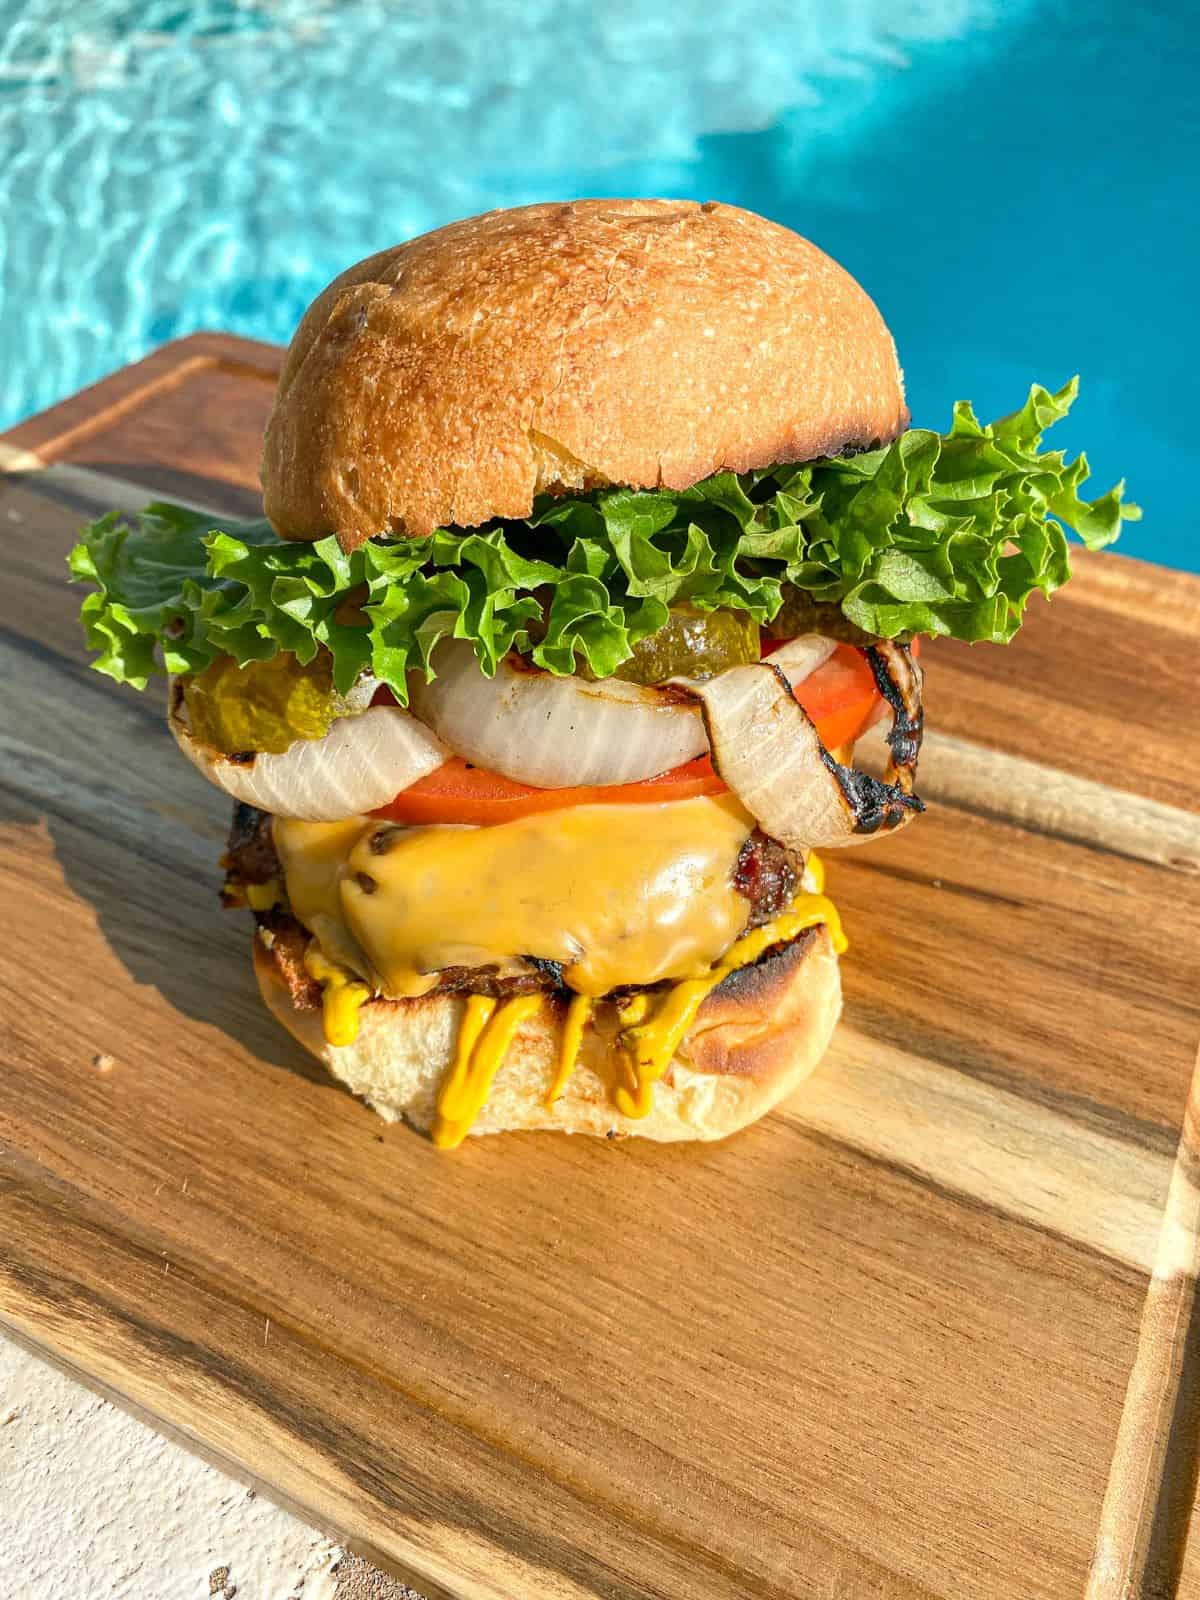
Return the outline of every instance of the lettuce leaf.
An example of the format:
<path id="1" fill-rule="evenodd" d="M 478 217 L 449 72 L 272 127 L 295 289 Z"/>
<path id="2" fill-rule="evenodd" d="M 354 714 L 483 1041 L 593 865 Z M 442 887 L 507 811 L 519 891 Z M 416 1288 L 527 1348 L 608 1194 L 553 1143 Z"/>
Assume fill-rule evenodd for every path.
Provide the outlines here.
<path id="1" fill-rule="evenodd" d="M 332 536 L 311 544 L 279 540 L 267 522 L 213 524 L 211 516 L 156 502 L 130 523 L 111 513 L 86 529 L 67 560 L 74 578 L 94 585 L 81 610 L 96 669 L 142 689 L 153 672 L 195 673 L 223 654 L 245 663 L 285 649 L 306 663 L 323 647 L 332 653 L 335 683 L 343 692 L 367 669 L 389 685 L 404 704 L 409 671 L 431 672 L 432 651 L 445 636 L 470 639 L 485 673 L 514 648 L 552 672 L 611 675 L 640 640 L 661 628 L 673 603 L 741 609 L 765 624 L 778 613 L 790 586 L 841 609 L 853 624 L 880 638 L 923 633 L 1005 643 L 1016 632 L 1031 593 L 1051 594 L 1069 578 L 1068 528 L 1093 550 L 1111 543 L 1139 508 L 1122 503 L 1122 483 L 1089 503 L 1078 492 L 1089 473 L 1086 458 L 1040 449 L 1043 430 L 1066 414 L 1078 390 L 1075 379 L 1055 394 L 1035 385 L 1022 409 L 986 427 L 960 401 L 947 435 L 913 428 L 890 445 L 867 453 L 748 473 L 720 473 L 684 491 L 616 489 L 539 503 L 530 519 L 473 530 L 440 530 L 425 540 L 374 540 L 348 556 Z"/>

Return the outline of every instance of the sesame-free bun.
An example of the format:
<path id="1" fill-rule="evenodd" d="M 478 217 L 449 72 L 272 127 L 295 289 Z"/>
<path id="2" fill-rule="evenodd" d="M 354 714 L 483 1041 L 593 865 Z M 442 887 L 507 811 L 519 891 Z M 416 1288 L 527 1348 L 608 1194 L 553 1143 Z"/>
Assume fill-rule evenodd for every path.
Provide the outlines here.
<path id="1" fill-rule="evenodd" d="M 828 1045 L 842 1006 L 838 962 L 824 926 L 804 933 L 755 965 L 736 972 L 708 996 L 663 1081 L 654 1086 L 651 1114 L 639 1121 L 624 1117 L 612 1105 L 606 1087 L 613 1040 L 588 1025 L 576 1070 L 552 1109 L 544 1105 L 561 1032 L 564 1004 L 550 995 L 516 1034 L 472 1134 L 541 1129 L 609 1136 L 634 1135 L 661 1141 L 721 1139 L 762 1116 L 812 1072 Z M 436 994 L 408 1001 L 373 1000 L 362 1007 L 359 1037 L 349 1046 L 333 1047 L 324 1040 L 320 1010 L 297 1008 L 267 947 L 255 936 L 254 969 L 265 1001 L 278 1020 L 339 1079 L 389 1121 L 402 1117 L 422 1131 L 432 1127 L 439 1088 L 452 1061 L 465 1001 L 460 994 Z"/>
<path id="2" fill-rule="evenodd" d="M 527 517 L 537 493 L 571 493 L 607 484 L 682 489 L 714 473 L 804 460 L 893 439 L 909 421 L 894 344 L 877 308 L 852 277 L 814 245 L 784 227 L 735 206 L 667 200 L 588 200 L 492 212 L 453 224 L 366 259 L 337 278 L 308 309 L 288 350 L 265 440 L 262 475 L 266 513 L 282 537 L 309 541 L 335 532 L 347 551 L 380 534 L 423 537 L 439 526 L 475 526 L 495 517 Z"/>

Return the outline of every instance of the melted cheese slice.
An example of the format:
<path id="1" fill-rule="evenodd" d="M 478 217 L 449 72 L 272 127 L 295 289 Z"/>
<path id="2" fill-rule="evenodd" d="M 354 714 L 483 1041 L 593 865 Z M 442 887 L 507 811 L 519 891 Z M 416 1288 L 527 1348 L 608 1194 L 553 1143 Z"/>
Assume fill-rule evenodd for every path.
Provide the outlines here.
<path id="1" fill-rule="evenodd" d="M 530 956 L 561 963 L 565 985 L 583 995 L 600 996 L 617 987 L 685 978 L 716 964 L 744 929 L 750 906 L 732 885 L 737 856 L 754 824 L 734 800 L 722 796 L 634 806 L 578 806 L 488 827 L 397 827 L 362 818 L 332 825 L 275 820 L 274 835 L 294 913 L 317 938 L 328 956 L 366 977 L 387 997 L 406 998 L 429 992 L 443 968 L 489 966 L 511 973 L 518 958 Z"/>
<path id="2" fill-rule="evenodd" d="M 357 817 L 334 823 L 304 823 L 275 818 L 273 825 L 273 837 L 282 867 L 288 899 L 293 913 L 317 940 L 324 954 L 332 961 L 349 968 L 363 976 L 371 977 L 369 960 L 344 924 L 339 887 L 349 854 L 370 825 L 370 818 Z"/>

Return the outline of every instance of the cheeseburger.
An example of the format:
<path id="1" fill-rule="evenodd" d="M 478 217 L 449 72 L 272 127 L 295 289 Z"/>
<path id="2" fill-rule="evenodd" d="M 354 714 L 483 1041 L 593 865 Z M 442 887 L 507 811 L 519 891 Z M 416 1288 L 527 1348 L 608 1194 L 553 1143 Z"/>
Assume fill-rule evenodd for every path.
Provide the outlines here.
<path id="1" fill-rule="evenodd" d="M 447 1148 L 471 1134 L 539 1128 L 664 1140 L 721 1138 L 759 1117 L 813 1071 L 839 1016 L 841 929 L 817 853 L 865 842 L 914 820 L 922 715 L 921 635 L 1005 643 L 1035 589 L 1048 596 L 1069 577 L 1066 527 L 1096 548 L 1117 537 L 1122 487 L 1088 503 L 1078 495 L 1088 467 L 1040 444 L 1076 393 L 1034 387 L 1020 411 L 986 426 L 961 402 L 947 434 L 911 428 L 893 339 L 869 296 L 805 238 L 725 204 L 598 200 L 490 212 L 374 255 L 337 278 L 304 315 L 284 362 L 262 456 L 265 521 L 238 525 L 159 503 L 129 523 L 112 514 L 85 530 L 69 561 L 91 586 L 82 614 L 98 669 L 141 689 L 156 670 L 169 674 L 169 724 L 184 754 L 234 801 L 223 899 L 254 914 L 253 962 L 265 1001 L 284 1026 L 387 1119 L 403 1117 Z M 881 776 L 855 767 L 855 741 L 882 720 L 890 758 Z"/>

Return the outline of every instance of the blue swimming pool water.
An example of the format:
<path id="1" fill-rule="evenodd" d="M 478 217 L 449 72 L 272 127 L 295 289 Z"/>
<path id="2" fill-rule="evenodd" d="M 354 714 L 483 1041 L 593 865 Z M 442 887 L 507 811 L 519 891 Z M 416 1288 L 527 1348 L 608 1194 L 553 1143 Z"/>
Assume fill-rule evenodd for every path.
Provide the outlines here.
<path id="1" fill-rule="evenodd" d="M 581 194 L 671 194 L 744 203 L 798 228 L 843 261 L 875 295 L 897 336 L 916 422 L 943 425 L 953 398 L 970 395 L 987 414 L 1012 407 L 1035 377 L 1053 385 L 1079 371 L 1083 392 L 1061 442 L 1089 448 L 1099 488 L 1123 473 L 1148 514 L 1124 539 L 1129 552 L 1200 571 L 1200 517 L 1189 489 L 1198 464 L 1192 385 L 1200 354 L 1193 312 L 1200 143 L 1197 43 L 1189 5 L 1106 0 L 731 0 L 691 6 L 680 0 L 454 0 L 399 4 L 375 0 L 173 0 L 0 0 L 0 425 L 13 422 L 174 335 L 209 326 L 285 341 L 306 302 L 338 269 L 373 249 L 486 206 Z"/>

